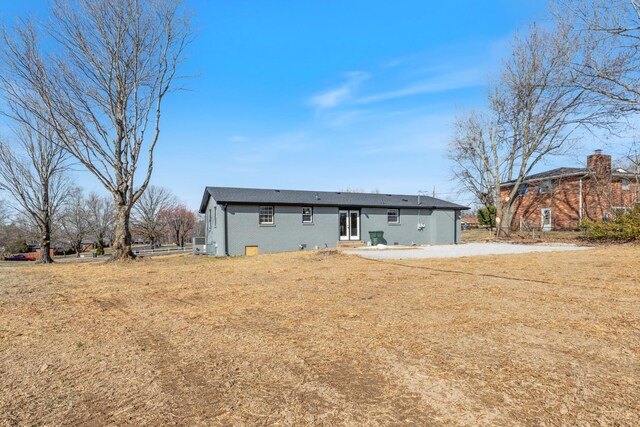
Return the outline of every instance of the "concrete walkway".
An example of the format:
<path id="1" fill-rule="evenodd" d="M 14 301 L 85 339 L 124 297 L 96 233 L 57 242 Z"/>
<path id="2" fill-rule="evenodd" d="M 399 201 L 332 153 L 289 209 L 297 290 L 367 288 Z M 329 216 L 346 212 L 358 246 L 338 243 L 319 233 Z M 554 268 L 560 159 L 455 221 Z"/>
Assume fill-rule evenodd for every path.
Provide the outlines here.
<path id="1" fill-rule="evenodd" d="M 454 258 L 472 256 L 480 256 L 506 254 L 516 254 L 538 252 L 573 251 L 578 251 L 591 249 L 593 248 L 578 246 L 571 244 L 539 244 L 533 245 L 502 243 L 465 243 L 458 245 L 447 245 L 425 246 L 408 247 L 390 246 L 386 248 L 380 249 L 376 247 L 370 247 L 346 250 L 347 253 L 354 254 L 371 259 L 415 259 L 438 258 Z"/>

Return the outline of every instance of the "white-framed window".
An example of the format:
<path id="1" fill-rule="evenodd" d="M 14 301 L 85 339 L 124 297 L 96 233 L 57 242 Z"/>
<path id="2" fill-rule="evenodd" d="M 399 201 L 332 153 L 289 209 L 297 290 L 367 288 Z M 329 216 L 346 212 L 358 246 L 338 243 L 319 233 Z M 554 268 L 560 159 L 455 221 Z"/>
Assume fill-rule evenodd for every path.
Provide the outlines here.
<path id="1" fill-rule="evenodd" d="M 264 225 L 269 225 L 274 224 L 274 207 L 272 206 L 260 206 L 259 209 L 259 224 Z"/>
<path id="2" fill-rule="evenodd" d="M 388 209 L 387 214 L 387 220 L 389 224 L 397 224 L 400 222 L 399 215 L 399 209 Z"/>
<path id="3" fill-rule="evenodd" d="M 624 179 L 624 177 L 621 181 L 621 186 L 623 191 L 628 191 L 630 188 L 630 182 L 628 179 Z"/>
<path id="4" fill-rule="evenodd" d="M 303 207 L 302 210 L 302 223 L 313 223 L 313 208 L 311 207 Z"/>

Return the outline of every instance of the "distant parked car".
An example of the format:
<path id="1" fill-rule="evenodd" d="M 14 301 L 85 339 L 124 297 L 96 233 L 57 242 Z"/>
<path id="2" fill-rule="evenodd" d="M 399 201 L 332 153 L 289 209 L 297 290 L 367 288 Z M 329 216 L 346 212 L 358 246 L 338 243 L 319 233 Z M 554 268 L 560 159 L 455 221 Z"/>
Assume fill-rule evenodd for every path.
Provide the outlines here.
<path id="1" fill-rule="evenodd" d="M 12 255 L 4 256 L 4 260 L 7 261 L 34 261 L 36 260 L 34 256 L 22 254 L 16 254 Z"/>

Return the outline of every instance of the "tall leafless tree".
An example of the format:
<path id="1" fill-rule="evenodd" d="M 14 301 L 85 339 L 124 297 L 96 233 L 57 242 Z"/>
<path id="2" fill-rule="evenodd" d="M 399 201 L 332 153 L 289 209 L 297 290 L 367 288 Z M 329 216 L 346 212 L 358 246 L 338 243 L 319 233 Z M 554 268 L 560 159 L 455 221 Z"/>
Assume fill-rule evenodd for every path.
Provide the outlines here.
<path id="1" fill-rule="evenodd" d="M 106 246 L 105 240 L 108 240 L 110 245 L 113 242 L 115 234 L 115 227 L 113 203 L 113 199 L 101 196 L 95 193 L 91 193 L 87 199 L 87 208 L 89 216 L 89 221 L 95 237 L 98 243 L 98 247 L 99 255 L 102 255 Z"/>
<path id="2" fill-rule="evenodd" d="M 7 224 L 9 219 L 9 211 L 7 203 L 4 200 L 0 199 L 0 226 L 3 226 Z"/>
<path id="3" fill-rule="evenodd" d="M 598 102 L 608 103 L 619 115 L 636 115 L 640 108 L 640 0 L 556 0 L 553 9 L 556 20 L 570 35 L 572 42 L 578 46 L 579 54 L 571 66 L 577 84 L 599 96 Z M 629 145 L 624 166 L 634 173 L 636 182 L 640 182 L 640 160 L 637 140 Z"/>
<path id="4" fill-rule="evenodd" d="M 5 141 L 0 141 L 0 189 L 12 196 L 17 210 L 24 214 L 37 229 L 40 239 L 41 255 L 40 260 L 43 264 L 53 262 L 50 256 L 51 238 L 54 217 L 58 212 L 65 198 L 67 186 L 65 159 L 65 153 L 57 143 L 57 134 L 48 126 L 41 123 L 30 123 L 28 126 L 21 122 L 16 128 L 16 140 L 10 144 Z"/>
<path id="5" fill-rule="evenodd" d="M 132 223 L 134 231 L 141 237 L 149 241 L 154 248 L 158 240 L 165 233 L 167 225 L 161 216 L 162 212 L 170 207 L 175 203 L 174 198 L 170 191 L 165 188 L 151 185 L 146 190 L 136 204 L 133 209 Z"/>
<path id="6" fill-rule="evenodd" d="M 164 221 L 167 225 L 170 234 L 175 244 L 181 247 L 184 247 L 187 240 L 190 236 L 194 228 L 196 219 L 194 212 L 189 210 L 184 204 L 179 204 L 163 209 L 161 216 Z"/>
<path id="7" fill-rule="evenodd" d="M 609 102 L 621 112 L 636 112 L 640 110 L 640 0 L 556 0 L 554 10 L 555 17 L 562 28 L 569 33 L 571 43 L 578 47 L 579 52 L 569 66 L 578 85 L 601 96 L 600 102 Z"/>
<path id="8" fill-rule="evenodd" d="M 0 198 L 0 256 L 3 252 L 3 248 L 7 246 L 9 241 L 10 236 L 9 217 L 9 211 L 7 202 Z"/>
<path id="9" fill-rule="evenodd" d="M 470 112 L 457 118 L 454 124 L 455 129 L 448 156 L 454 163 L 452 170 L 462 190 L 471 193 L 480 204 L 486 207 L 495 206 L 499 197 L 499 186 L 503 172 L 503 163 L 507 160 L 502 149 L 505 144 L 502 126 L 501 110 L 492 111 L 493 116 L 488 118 L 486 113 L 478 111 Z"/>
<path id="10" fill-rule="evenodd" d="M 500 220 L 497 233 L 509 235 L 515 201 L 519 186 L 536 165 L 547 157 L 564 153 L 570 147 L 573 133 L 581 127 L 589 125 L 604 125 L 608 116 L 606 107 L 593 103 L 588 91 L 574 84 L 570 66 L 576 55 L 575 47 L 569 39 L 569 32 L 563 29 L 546 30 L 533 25 L 526 34 L 514 38 L 511 55 L 504 63 L 502 71 L 489 96 L 489 110 L 487 114 L 473 113 L 459 118 L 456 123 L 456 132 L 450 146 L 450 157 L 456 165 L 455 170 L 460 181 L 478 196 L 488 193 L 488 200 L 496 203 L 497 216 Z M 513 182 L 507 197 L 500 197 L 500 183 L 507 181 Z"/>
<path id="11" fill-rule="evenodd" d="M 114 198 L 116 232 L 113 247 L 114 259 L 134 258 L 131 248 L 130 217 L 133 207 L 148 186 L 154 166 L 154 150 L 159 140 L 162 106 L 166 96 L 174 88 L 178 67 L 185 58 L 184 51 L 191 38 L 190 21 L 180 0 L 54 0 L 52 4 L 52 18 L 46 32 L 50 37 L 45 45 L 33 21 L 23 20 L 11 33 L 5 30 L 2 51 L 5 65 L 0 82 L 7 101 L 37 115 L 41 113 L 37 107 L 43 105 L 45 110 L 41 117 L 56 131 L 61 145 L 94 175 Z M 142 177 L 135 175 L 142 168 Z M 51 46 L 48 54 L 44 46 Z"/>
<path id="12" fill-rule="evenodd" d="M 90 221 L 90 212 L 88 208 L 87 200 L 82 189 L 78 187 L 74 187 L 68 192 L 68 196 L 60 220 L 64 237 L 70 241 L 77 257 L 80 257 L 80 252 L 82 252 L 83 240 L 92 234 L 92 229 Z"/>

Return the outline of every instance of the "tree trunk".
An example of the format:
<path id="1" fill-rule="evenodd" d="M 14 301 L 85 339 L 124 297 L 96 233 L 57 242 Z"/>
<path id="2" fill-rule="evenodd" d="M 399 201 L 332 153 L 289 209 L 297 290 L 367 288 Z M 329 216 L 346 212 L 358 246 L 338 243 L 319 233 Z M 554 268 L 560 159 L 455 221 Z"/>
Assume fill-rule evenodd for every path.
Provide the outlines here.
<path id="1" fill-rule="evenodd" d="M 46 213 L 43 227 L 42 225 L 41 234 L 42 236 L 40 246 L 40 263 L 49 264 L 54 262 L 50 254 L 51 241 L 50 221 Z"/>
<path id="2" fill-rule="evenodd" d="M 132 250 L 132 239 L 130 229 L 130 217 L 131 207 L 122 203 L 122 202 L 116 199 L 115 233 L 115 237 L 112 245 L 113 249 L 113 260 L 131 260 L 136 258 Z"/>
<path id="3" fill-rule="evenodd" d="M 497 225 L 498 233 L 498 237 L 511 237 L 511 228 L 513 216 L 513 207 L 511 203 L 507 202 L 500 207 L 500 215 L 501 221 L 499 225 Z"/>

